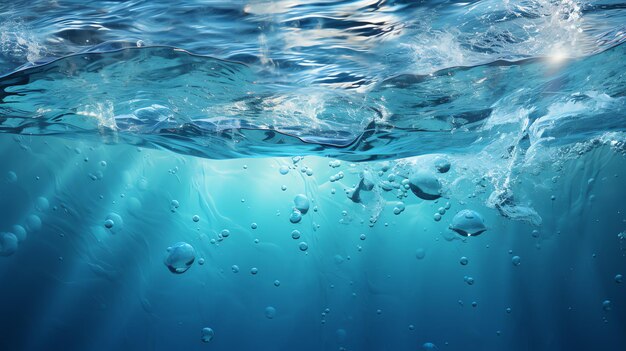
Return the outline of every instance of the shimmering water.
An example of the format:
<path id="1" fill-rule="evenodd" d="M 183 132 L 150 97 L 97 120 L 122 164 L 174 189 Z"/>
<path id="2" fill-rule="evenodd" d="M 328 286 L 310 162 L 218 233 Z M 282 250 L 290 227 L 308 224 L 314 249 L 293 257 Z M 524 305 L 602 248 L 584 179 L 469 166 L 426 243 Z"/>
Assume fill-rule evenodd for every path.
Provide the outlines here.
<path id="1" fill-rule="evenodd" d="M 126 1 L 18 0 L 0 4 L 0 195 L 0 350 L 622 350 L 626 349 L 626 214 L 624 178 L 626 174 L 626 4 L 615 1 L 534 0 L 522 1 Z"/>

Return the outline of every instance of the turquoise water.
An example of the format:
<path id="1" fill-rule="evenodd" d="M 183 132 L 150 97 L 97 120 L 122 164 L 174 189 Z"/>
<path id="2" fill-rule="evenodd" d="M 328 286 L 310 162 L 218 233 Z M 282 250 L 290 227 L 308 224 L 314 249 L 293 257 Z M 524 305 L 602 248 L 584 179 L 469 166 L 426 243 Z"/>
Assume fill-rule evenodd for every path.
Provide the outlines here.
<path id="1" fill-rule="evenodd" d="M 623 350 L 626 346 L 626 204 L 626 152 L 625 4 L 615 2 L 547 1 L 270 1 L 148 1 L 42 1 L 0 3 L 0 175 L 0 350 L 586 350 Z"/>

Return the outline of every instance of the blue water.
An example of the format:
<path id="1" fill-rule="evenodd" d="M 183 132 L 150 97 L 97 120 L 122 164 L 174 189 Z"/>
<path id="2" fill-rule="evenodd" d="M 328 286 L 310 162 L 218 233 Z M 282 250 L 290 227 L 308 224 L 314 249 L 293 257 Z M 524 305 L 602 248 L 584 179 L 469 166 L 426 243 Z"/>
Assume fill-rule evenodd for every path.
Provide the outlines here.
<path id="1" fill-rule="evenodd" d="M 199 1 L 129 1 L 17 0 L 0 2 L 0 262 L 0 350 L 316 350 L 626 350 L 626 102 L 626 2 L 569 0 L 485 1 Z"/>

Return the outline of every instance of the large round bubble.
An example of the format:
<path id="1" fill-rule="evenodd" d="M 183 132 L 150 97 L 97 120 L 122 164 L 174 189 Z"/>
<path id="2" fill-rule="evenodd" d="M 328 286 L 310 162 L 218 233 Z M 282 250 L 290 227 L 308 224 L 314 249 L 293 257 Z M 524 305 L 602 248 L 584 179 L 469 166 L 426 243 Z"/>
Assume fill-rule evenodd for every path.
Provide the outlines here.
<path id="1" fill-rule="evenodd" d="M 476 236 L 482 233 L 487 230 L 483 219 L 481 215 L 475 211 L 466 209 L 460 211 L 456 214 L 452 220 L 452 224 L 450 225 L 450 229 L 463 236 Z"/>
<path id="2" fill-rule="evenodd" d="M 17 250 L 18 246 L 18 240 L 16 236 L 12 233 L 0 233 L 0 256 L 10 256 L 14 254 Z"/>
<path id="3" fill-rule="evenodd" d="M 409 184 L 412 191 L 416 196 L 422 199 L 427 200 L 433 200 L 437 199 L 441 197 L 441 193 L 442 187 L 440 182 L 432 173 L 418 171 L 412 175 L 409 179 Z"/>
<path id="4" fill-rule="evenodd" d="M 310 207 L 310 203 L 308 198 L 303 194 L 300 194 L 296 195 L 293 201 L 294 201 L 294 207 L 302 213 L 303 215 L 307 213 Z"/>
<path id="5" fill-rule="evenodd" d="M 164 261 L 164 263 L 172 273 L 181 274 L 187 271 L 195 261 L 195 251 L 193 247 L 187 243 L 183 242 L 178 242 L 167 249 L 168 253 Z"/>

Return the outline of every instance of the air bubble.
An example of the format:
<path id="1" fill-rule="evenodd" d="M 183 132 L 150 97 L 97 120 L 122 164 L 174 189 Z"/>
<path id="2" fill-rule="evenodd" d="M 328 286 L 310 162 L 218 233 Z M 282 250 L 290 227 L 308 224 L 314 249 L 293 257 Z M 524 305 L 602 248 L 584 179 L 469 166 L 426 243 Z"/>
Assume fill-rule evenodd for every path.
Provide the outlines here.
<path id="1" fill-rule="evenodd" d="M 467 257 L 463 256 L 464 257 L 461 257 L 459 262 L 460 262 L 461 265 L 467 265 L 469 261 Z"/>
<path id="2" fill-rule="evenodd" d="M 48 210 L 49 208 L 49 201 L 44 197 L 38 197 L 35 201 L 35 207 L 38 211 L 43 212 Z"/>
<path id="3" fill-rule="evenodd" d="M 301 237 L 301 233 L 297 230 L 293 230 L 291 233 L 291 237 L 295 240 L 299 239 Z"/>
<path id="4" fill-rule="evenodd" d="M 465 209 L 460 211 L 456 214 L 452 220 L 452 224 L 450 225 L 450 229 L 463 236 L 476 236 L 482 233 L 488 229 L 484 226 L 484 221 L 481 215 L 474 211 L 469 209 Z"/>
<path id="5" fill-rule="evenodd" d="M 33 215 L 29 215 L 26 219 L 26 229 L 30 232 L 34 232 L 40 230 L 42 226 L 42 222 L 39 216 L 32 214 Z"/>
<path id="6" fill-rule="evenodd" d="M 307 213 L 309 209 L 310 205 L 309 199 L 303 194 L 299 194 L 297 195 L 296 195 L 293 201 L 294 203 L 294 207 L 303 215 Z"/>
<path id="7" fill-rule="evenodd" d="M 289 172 L 289 167 L 285 165 L 284 165 L 279 168 L 279 173 L 282 175 L 287 175 Z"/>
<path id="8" fill-rule="evenodd" d="M 16 173 L 12 171 L 8 171 L 10 172 L 7 172 L 6 177 L 7 182 L 12 183 L 13 183 L 17 182 L 18 178 Z"/>
<path id="9" fill-rule="evenodd" d="M 295 224 L 300 222 L 302 218 L 302 216 L 301 212 L 297 209 L 294 208 L 289 218 L 290 222 Z"/>
<path id="10" fill-rule="evenodd" d="M 200 218 L 198 215 L 194 215 L 192 218 L 193 222 L 199 222 Z"/>
<path id="11" fill-rule="evenodd" d="M 298 246 L 299 246 L 300 251 L 306 251 L 308 248 L 308 244 L 305 242 L 300 242 Z"/>
<path id="12" fill-rule="evenodd" d="M 448 159 L 441 157 L 437 157 L 434 162 L 435 167 L 439 173 L 445 173 L 449 171 L 451 167 L 451 165 Z"/>
<path id="13" fill-rule="evenodd" d="M 115 234 L 119 232 L 123 229 L 123 220 L 121 216 L 116 213 L 112 212 L 107 215 L 105 219 L 104 226 L 113 234 Z"/>
<path id="14" fill-rule="evenodd" d="M 269 306 L 265 308 L 265 314 L 266 318 L 271 319 L 275 318 L 276 314 L 276 310 L 274 307 L 270 306 Z"/>
<path id="15" fill-rule="evenodd" d="M 201 334 L 201 341 L 205 343 L 209 343 L 214 337 L 214 332 L 212 328 L 211 328 L 205 327 L 207 328 L 203 328 Z"/>
<path id="16" fill-rule="evenodd" d="M 17 238 L 19 243 L 25 240 L 27 236 L 27 232 L 26 232 L 25 228 L 20 225 L 14 225 L 12 228 L 12 232 Z"/>
<path id="17" fill-rule="evenodd" d="M 167 248 L 168 253 L 164 261 L 164 263 L 172 273 L 181 274 L 187 271 L 191 266 L 195 260 L 195 251 L 193 247 L 187 243 L 183 242 L 178 242 L 172 246 Z"/>
<path id="18" fill-rule="evenodd" d="M 176 200 L 172 200 L 170 204 L 170 208 L 171 212 L 176 212 L 180 205 L 178 201 Z"/>
<path id="19" fill-rule="evenodd" d="M 618 283 L 622 283 L 623 281 L 623 276 L 621 274 L 617 274 L 614 278 L 615 282 Z"/>
<path id="20" fill-rule="evenodd" d="M 433 200 L 438 199 L 441 195 L 442 188 L 441 184 L 437 178 L 432 174 L 425 172 L 420 172 L 418 171 L 411 176 L 409 180 L 409 184 L 410 188 L 415 195 L 420 198 L 426 200 Z"/>
<path id="21" fill-rule="evenodd" d="M 519 266 L 521 264 L 521 260 L 520 256 L 513 256 L 512 259 L 512 264 L 515 266 Z"/>
<path id="22" fill-rule="evenodd" d="M 230 236 L 230 231 L 227 229 L 223 229 L 220 233 L 223 238 L 226 238 Z"/>
<path id="23" fill-rule="evenodd" d="M 424 258 L 425 258 L 426 253 L 425 249 L 421 248 L 418 248 L 416 251 L 416 258 L 420 260 Z"/>
<path id="24" fill-rule="evenodd" d="M 612 308 L 612 302 L 610 300 L 606 300 L 602 302 L 602 307 L 604 311 L 610 311 Z"/>
<path id="25" fill-rule="evenodd" d="M 18 239 L 14 233 L 8 233 L 0 233 L 0 256 L 11 256 L 17 251 L 18 247 Z"/>
<path id="26" fill-rule="evenodd" d="M 422 347 L 423 350 L 436 350 L 438 349 L 436 345 L 435 344 L 430 342 L 427 342 L 423 344 Z"/>

